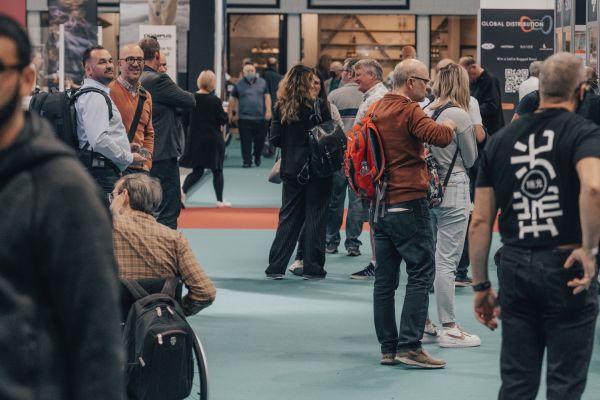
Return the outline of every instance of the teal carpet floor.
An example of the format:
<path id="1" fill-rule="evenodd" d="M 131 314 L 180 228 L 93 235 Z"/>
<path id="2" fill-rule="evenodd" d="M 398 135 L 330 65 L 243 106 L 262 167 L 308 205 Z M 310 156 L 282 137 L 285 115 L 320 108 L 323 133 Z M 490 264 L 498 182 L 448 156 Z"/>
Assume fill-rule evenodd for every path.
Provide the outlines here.
<path id="1" fill-rule="evenodd" d="M 268 281 L 264 279 L 268 253 L 275 232 L 271 230 L 211 230 L 189 229 L 183 231 L 190 242 L 198 259 L 218 287 L 217 299 L 213 305 L 190 319 L 205 348 L 209 366 L 210 398 L 214 400 L 302 400 L 467 399 L 487 400 L 496 398 L 500 383 L 499 370 L 500 331 L 491 332 L 475 321 L 472 311 L 472 290 L 460 287 L 456 292 L 456 310 L 458 321 L 466 331 L 481 336 L 482 347 L 467 349 L 442 349 L 434 345 L 425 345 L 430 353 L 447 361 L 447 367 L 441 371 L 409 370 L 399 366 L 387 367 L 379 365 L 380 352 L 373 326 L 372 297 L 372 281 L 351 281 L 348 275 L 364 267 L 369 261 L 368 253 L 352 259 L 344 253 L 327 256 L 326 268 L 329 274 L 324 281 L 308 282 L 287 274 L 283 281 Z M 225 171 L 226 197 L 239 207 L 279 207 L 280 186 L 263 183 L 272 162 L 267 161 L 261 168 L 241 169 L 231 148 Z M 600 399 L 600 335 L 598 332 L 584 400 Z M 194 205 L 212 205 L 214 197 L 210 180 L 203 180 L 188 201 Z M 399 317 L 406 281 L 405 273 L 396 297 L 397 313 Z M 435 298 L 430 295 L 430 316 L 437 322 Z M 368 236 L 364 231 L 362 252 L 369 253 Z M 545 386 L 541 386 L 538 399 L 545 399 Z M 500 244 L 496 235 L 493 245 L 493 252 Z M 491 275 L 495 277 L 495 268 L 491 266 Z"/>

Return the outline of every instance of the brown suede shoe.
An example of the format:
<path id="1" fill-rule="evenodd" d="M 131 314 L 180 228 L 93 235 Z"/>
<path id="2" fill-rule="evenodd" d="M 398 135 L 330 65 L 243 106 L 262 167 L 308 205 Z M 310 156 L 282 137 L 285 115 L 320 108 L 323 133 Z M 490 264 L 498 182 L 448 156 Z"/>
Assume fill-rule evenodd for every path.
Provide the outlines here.
<path id="1" fill-rule="evenodd" d="M 446 364 L 445 360 L 435 358 L 430 355 L 422 348 L 415 351 L 410 351 L 398 353 L 396 355 L 395 360 L 403 364 L 407 365 L 421 368 L 434 369 L 444 368 Z"/>
<path id="2" fill-rule="evenodd" d="M 383 353 L 382 356 L 380 363 L 382 365 L 397 365 L 398 363 L 399 362 L 395 359 L 396 355 L 395 353 Z"/>

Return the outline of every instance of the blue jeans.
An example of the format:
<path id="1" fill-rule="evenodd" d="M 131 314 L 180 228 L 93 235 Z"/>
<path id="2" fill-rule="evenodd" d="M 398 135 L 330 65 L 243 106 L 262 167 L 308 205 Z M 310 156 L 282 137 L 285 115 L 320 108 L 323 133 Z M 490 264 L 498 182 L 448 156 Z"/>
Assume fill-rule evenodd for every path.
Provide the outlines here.
<path id="1" fill-rule="evenodd" d="M 339 245 L 341 240 L 340 230 L 343 220 L 345 198 L 348 191 L 349 206 L 346 224 L 346 236 L 345 245 L 346 249 L 355 248 L 359 248 L 362 243 L 358 238 L 361 234 L 364 221 L 363 205 L 361 200 L 356 198 L 355 194 L 348 186 L 343 170 L 339 170 L 333 176 L 332 193 L 329 201 L 327 217 L 326 244 L 332 244 Z"/>
<path id="2" fill-rule="evenodd" d="M 383 353 L 392 353 L 418 350 L 421 346 L 421 341 L 426 320 L 429 301 L 429 289 L 433 281 L 435 272 L 433 238 L 428 204 L 425 198 L 387 206 L 385 216 L 379 218 L 373 225 L 377 263 L 375 268 L 374 299 L 374 318 L 376 333 Z M 395 308 L 395 292 L 399 285 L 401 260 L 405 260 L 408 279 L 404 303 L 400 320 L 400 331 L 397 330 Z"/>
<path id="3" fill-rule="evenodd" d="M 535 399 L 539 388 L 544 351 L 547 357 L 547 389 L 546 398 L 550 400 L 580 399 L 584 391 L 593 348 L 594 334 L 598 310 L 598 284 L 595 279 L 589 289 L 575 296 L 567 285 L 568 281 L 584 273 L 579 263 L 567 270 L 562 267 L 571 251 L 551 250 L 535 250 L 504 246 L 495 256 L 498 267 L 499 295 L 502 317 L 501 371 L 502 383 L 499 395 L 499 400 L 518 399 Z"/>
<path id="4" fill-rule="evenodd" d="M 154 161 L 149 175 L 159 179 L 161 185 L 163 197 L 162 202 L 158 210 L 158 222 L 173 229 L 177 229 L 177 221 L 181 208 L 181 193 L 179 169 L 176 157 L 168 160 Z"/>

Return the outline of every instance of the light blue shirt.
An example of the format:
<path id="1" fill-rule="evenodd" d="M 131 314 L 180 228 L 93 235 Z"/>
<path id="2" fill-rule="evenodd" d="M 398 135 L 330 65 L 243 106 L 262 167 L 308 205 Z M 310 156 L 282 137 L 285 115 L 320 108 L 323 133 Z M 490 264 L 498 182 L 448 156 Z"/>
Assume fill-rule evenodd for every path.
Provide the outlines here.
<path id="1" fill-rule="evenodd" d="M 75 106 L 77 113 L 77 132 L 80 148 L 84 147 L 87 141 L 90 145 L 90 149 L 108 158 L 123 172 L 133 161 L 129 140 L 119 112 L 114 102 L 112 102 L 112 108 L 113 118 L 109 120 L 109 113 L 105 98 L 98 93 L 85 93 L 77 98 Z M 81 90 L 92 86 L 109 94 L 109 88 L 93 79 L 85 78 Z"/>

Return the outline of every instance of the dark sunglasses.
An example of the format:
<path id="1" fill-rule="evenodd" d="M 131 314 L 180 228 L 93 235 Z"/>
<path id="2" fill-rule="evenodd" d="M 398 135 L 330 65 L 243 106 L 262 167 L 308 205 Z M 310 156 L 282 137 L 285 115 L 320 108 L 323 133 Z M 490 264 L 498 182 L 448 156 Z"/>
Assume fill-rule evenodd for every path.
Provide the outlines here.
<path id="1" fill-rule="evenodd" d="M 1 63 L 0 63 L 0 73 L 2 73 L 6 71 L 17 70 L 15 71 L 20 71 L 22 70 L 30 64 L 25 64 L 5 65 Z"/>
<path id="2" fill-rule="evenodd" d="M 123 59 L 119 59 L 125 61 L 127 64 L 132 65 L 135 63 L 142 64 L 144 64 L 144 58 L 142 57 L 127 57 Z"/>

